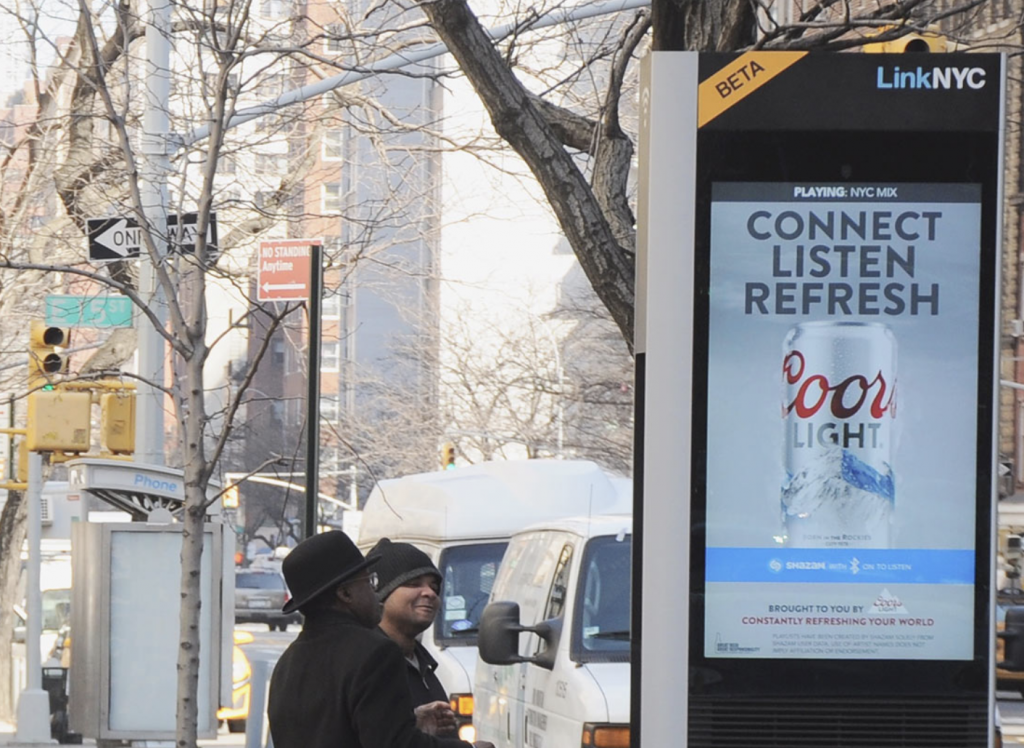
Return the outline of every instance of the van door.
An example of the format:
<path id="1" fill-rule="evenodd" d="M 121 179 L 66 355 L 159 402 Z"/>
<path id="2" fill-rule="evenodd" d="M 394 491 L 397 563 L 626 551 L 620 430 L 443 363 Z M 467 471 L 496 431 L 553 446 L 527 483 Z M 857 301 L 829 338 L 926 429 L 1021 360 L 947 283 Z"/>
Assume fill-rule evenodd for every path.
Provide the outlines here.
<path id="1" fill-rule="evenodd" d="M 520 622 L 526 626 L 537 624 L 547 610 L 552 584 L 561 550 L 572 535 L 545 530 L 521 534 L 512 539 L 499 568 L 491 597 L 491 601 L 514 600 L 520 605 Z M 477 727 L 479 739 L 492 741 L 500 748 L 525 748 L 525 729 L 527 704 L 530 698 L 526 691 L 529 664 L 525 663 L 501 666 L 490 665 L 480 662 L 473 691 L 477 701 L 474 711 L 474 723 Z M 537 650 L 538 638 L 531 633 L 519 636 L 519 655 L 530 656 Z"/>
<path id="2" fill-rule="evenodd" d="M 551 670 L 535 664 L 528 664 L 523 670 L 524 682 L 523 692 L 526 700 L 521 728 L 523 735 L 522 745 L 532 748 L 554 747 L 572 745 L 570 738 L 575 733 L 578 742 L 579 736 L 565 710 L 558 707 L 565 705 L 556 694 L 556 684 L 565 680 L 564 670 L 570 629 L 565 617 L 569 595 L 572 588 L 570 583 L 574 562 L 576 539 L 559 533 L 552 541 L 551 551 L 555 551 L 560 543 L 543 612 L 538 620 L 543 621 L 562 618 L 564 626 L 556 644 L 556 666 Z M 535 656 L 549 646 L 537 635 L 531 634 L 531 654 Z"/>

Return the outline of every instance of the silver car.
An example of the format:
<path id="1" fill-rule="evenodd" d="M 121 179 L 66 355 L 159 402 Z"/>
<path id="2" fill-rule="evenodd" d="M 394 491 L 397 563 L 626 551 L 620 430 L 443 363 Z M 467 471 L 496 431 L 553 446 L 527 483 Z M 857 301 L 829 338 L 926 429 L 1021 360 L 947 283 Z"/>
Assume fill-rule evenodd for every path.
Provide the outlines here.
<path id="1" fill-rule="evenodd" d="M 290 597 L 282 575 L 275 570 L 265 569 L 246 569 L 236 571 L 235 582 L 235 623 L 266 623 L 271 631 L 276 630 L 285 631 L 289 623 L 300 623 L 302 619 L 299 613 L 284 614 L 280 611 Z"/>

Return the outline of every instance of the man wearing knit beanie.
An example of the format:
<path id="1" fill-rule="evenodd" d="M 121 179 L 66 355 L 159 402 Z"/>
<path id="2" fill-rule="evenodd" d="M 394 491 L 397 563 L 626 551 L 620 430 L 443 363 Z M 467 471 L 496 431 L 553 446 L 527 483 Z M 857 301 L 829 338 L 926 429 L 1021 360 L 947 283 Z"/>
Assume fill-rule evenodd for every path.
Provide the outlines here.
<path id="1" fill-rule="evenodd" d="M 382 606 L 381 630 L 399 646 L 406 658 L 408 681 L 418 728 L 445 737 L 456 735 L 456 718 L 449 705 L 447 693 L 434 672 L 438 664 L 419 641 L 418 637 L 432 624 L 440 608 L 441 574 L 427 554 L 410 544 L 382 538 L 367 555 L 380 558 L 375 568 L 378 579 L 377 596 Z"/>

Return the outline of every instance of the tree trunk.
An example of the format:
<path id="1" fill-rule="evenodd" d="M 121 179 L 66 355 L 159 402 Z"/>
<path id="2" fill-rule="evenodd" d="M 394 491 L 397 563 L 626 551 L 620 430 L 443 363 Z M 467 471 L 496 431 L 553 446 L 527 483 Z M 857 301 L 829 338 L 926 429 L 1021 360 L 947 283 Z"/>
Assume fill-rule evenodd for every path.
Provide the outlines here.
<path id="1" fill-rule="evenodd" d="M 669 51 L 731 51 L 754 43 L 756 28 L 755 4 L 750 0 L 652 0 L 653 28 L 652 46 L 654 50 Z"/>
<path id="2" fill-rule="evenodd" d="M 205 350 L 200 342 L 186 361 L 188 387 L 185 406 L 186 417 L 182 419 L 183 435 L 185 500 L 186 506 L 182 519 L 180 641 L 177 668 L 177 704 L 176 745 L 180 748 L 194 748 L 198 729 L 198 706 L 197 697 L 199 685 L 200 655 L 199 627 L 201 607 L 201 565 L 203 549 L 203 528 L 206 512 L 207 463 L 203 438 L 203 425 L 206 421 L 204 400 L 202 363 Z"/>
<path id="3" fill-rule="evenodd" d="M 421 0 L 420 6 L 465 73 L 488 112 L 496 132 L 515 149 L 537 179 L 559 223 L 597 295 L 606 306 L 627 342 L 632 346 L 634 311 L 634 257 L 631 247 L 624 247 L 588 183 L 539 106 L 514 75 L 464 0 Z"/>
<path id="4" fill-rule="evenodd" d="M 4 648 L 0 655 L 0 720 L 13 721 L 12 665 L 11 650 L 15 620 L 13 605 L 20 602 L 16 599 L 21 573 L 21 551 L 27 535 L 27 507 L 22 491 L 10 491 L 0 517 L 0 642 Z"/>

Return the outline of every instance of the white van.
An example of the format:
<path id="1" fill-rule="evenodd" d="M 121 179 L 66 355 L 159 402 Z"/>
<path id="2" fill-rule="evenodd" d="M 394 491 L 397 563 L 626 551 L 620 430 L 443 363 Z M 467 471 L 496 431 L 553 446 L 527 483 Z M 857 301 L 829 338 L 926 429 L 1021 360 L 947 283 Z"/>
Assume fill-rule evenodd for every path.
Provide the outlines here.
<path id="1" fill-rule="evenodd" d="M 499 748 L 533 746 L 572 748 L 576 746 L 629 746 L 630 709 L 630 622 L 631 514 L 578 517 L 538 524 L 512 537 L 494 585 L 491 602 L 482 615 L 478 640 L 480 656 L 474 683 L 475 708 L 474 723 L 478 739 L 491 741 Z"/>
<path id="2" fill-rule="evenodd" d="M 422 635 L 422 643 L 439 663 L 436 674 L 458 708 L 461 723 L 468 726 L 473 702 L 471 695 L 477 657 L 477 627 L 510 536 L 533 523 L 576 514 L 631 511 L 631 488 L 627 482 L 610 475 L 591 461 L 529 460 L 487 463 L 381 481 L 369 497 L 362 513 L 358 544 L 365 553 L 382 537 L 415 545 L 427 553 L 443 574 L 442 606 L 434 625 Z M 473 733 L 462 731 L 465 740 Z"/>

